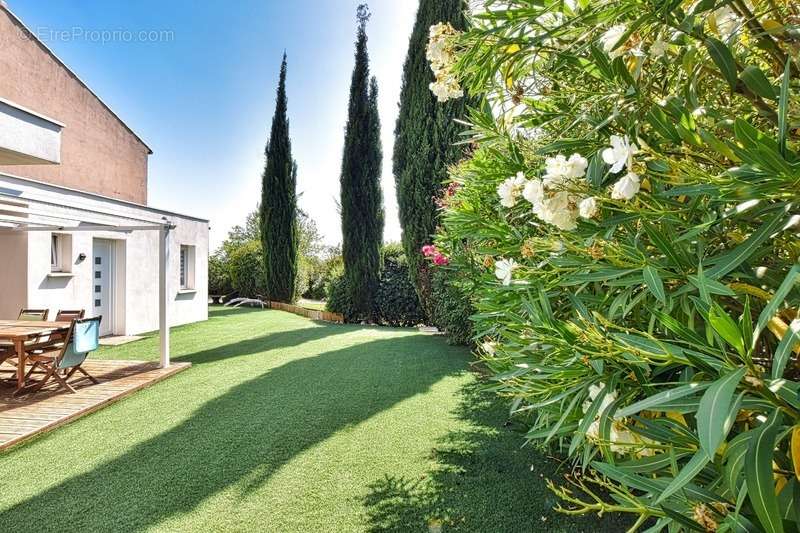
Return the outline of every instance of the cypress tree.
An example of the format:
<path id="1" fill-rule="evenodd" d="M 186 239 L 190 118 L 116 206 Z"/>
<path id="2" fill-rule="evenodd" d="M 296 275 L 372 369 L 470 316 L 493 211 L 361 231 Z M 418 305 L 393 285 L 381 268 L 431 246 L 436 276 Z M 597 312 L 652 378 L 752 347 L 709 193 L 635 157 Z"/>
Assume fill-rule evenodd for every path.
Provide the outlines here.
<path id="1" fill-rule="evenodd" d="M 431 271 L 420 250 L 423 245 L 430 243 L 438 224 L 437 198 L 441 197 L 443 184 L 447 177 L 448 166 L 457 162 L 464 156 L 464 148 L 455 144 L 462 129 L 453 119 L 465 116 L 466 98 L 439 103 L 428 87 L 435 79 L 426 57 L 426 51 L 430 26 L 440 22 L 449 22 L 456 30 L 464 30 L 467 25 L 465 0 L 420 0 L 416 20 L 404 66 L 399 115 L 396 123 L 393 164 L 402 230 L 402 241 L 408 262 L 410 276 L 426 314 L 431 318 Z"/>
<path id="2" fill-rule="evenodd" d="M 297 168 L 296 162 L 292 159 L 287 110 L 288 104 L 286 90 L 287 58 L 284 52 L 277 91 L 276 106 L 271 129 L 270 137 L 265 150 L 266 158 L 265 169 L 262 176 L 262 196 L 260 206 L 260 226 L 265 268 L 267 298 L 272 301 L 293 302 L 296 296 L 297 256 L 296 186 Z"/>
<path id="3" fill-rule="evenodd" d="M 355 56 L 355 64 L 352 76 L 340 184 L 343 244 L 342 248 L 345 272 L 345 281 L 356 318 L 374 319 L 375 315 L 375 296 L 378 290 L 380 275 L 380 251 L 382 243 L 384 220 L 380 182 L 382 158 L 377 102 L 377 81 L 373 78 L 370 83 L 367 45 L 366 24 L 370 15 L 365 3 L 358 7 L 358 27 Z"/>

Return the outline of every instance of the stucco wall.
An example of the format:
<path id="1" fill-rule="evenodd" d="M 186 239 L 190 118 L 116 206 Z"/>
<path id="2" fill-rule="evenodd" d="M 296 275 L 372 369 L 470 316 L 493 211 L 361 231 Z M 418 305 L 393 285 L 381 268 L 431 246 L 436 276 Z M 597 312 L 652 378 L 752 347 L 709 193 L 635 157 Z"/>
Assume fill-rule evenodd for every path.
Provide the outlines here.
<path id="1" fill-rule="evenodd" d="M 53 166 L 29 165 L 0 166 L 0 171 L 142 204 L 147 204 L 147 166 L 148 148 L 88 89 L 38 42 L 27 36 L 8 11 L 0 6 L 0 97 L 64 123 L 65 127 L 62 134 L 61 164 Z"/>

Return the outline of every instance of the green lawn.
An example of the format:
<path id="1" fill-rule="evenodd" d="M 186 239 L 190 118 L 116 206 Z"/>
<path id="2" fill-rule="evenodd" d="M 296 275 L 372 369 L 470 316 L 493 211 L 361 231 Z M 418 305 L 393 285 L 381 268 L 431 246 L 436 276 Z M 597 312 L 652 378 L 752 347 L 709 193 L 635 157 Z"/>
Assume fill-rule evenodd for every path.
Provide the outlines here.
<path id="1" fill-rule="evenodd" d="M 553 474 L 554 463 L 521 446 L 520 436 L 505 426 L 505 409 L 478 393 L 467 350 L 446 345 L 441 337 L 422 335 L 413 330 L 324 325 L 281 311 L 212 309 L 210 321 L 173 330 L 173 358 L 193 363 L 192 369 L 0 456 L 0 530 L 9 532 L 42 531 L 337 531 L 437 531 L 501 532 L 522 531 L 619 531 L 619 524 L 590 517 L 571 519 L 549 510 L 556 502 L 544 485 L 544 477 Z M 123 347 L 105 349 L 97 356 L 120 359 L 155 359 L 158 339 L 151 337 Z"/>

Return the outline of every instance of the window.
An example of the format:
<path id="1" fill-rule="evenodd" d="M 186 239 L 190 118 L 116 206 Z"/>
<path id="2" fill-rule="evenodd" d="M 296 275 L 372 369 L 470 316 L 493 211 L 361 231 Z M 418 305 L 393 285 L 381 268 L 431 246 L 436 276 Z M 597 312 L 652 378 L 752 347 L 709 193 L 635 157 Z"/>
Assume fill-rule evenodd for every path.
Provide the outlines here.
<path id="1" fill-rule="evenodd" d="M 180 245 L 180 290 L 193 290 L 195 285 L 194 274 L 195 250 L 195 246 L 184 245 Z"/>
<path id="2" fill-rule="evenodd" d="M 51 252 L 50 256 L 51 264 L 51 272 L 58 273 L 65 273 L 71 271 L 71 236 L 67 234 L 61 234 L 53 233 L 51 236 Z"/>

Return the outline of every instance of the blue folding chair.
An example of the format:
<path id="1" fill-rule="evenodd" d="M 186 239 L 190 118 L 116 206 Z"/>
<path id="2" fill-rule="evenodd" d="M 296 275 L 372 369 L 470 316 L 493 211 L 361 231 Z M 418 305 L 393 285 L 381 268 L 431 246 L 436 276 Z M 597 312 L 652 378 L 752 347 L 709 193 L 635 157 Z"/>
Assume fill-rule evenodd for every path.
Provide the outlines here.
<path id="1" fill-rule="evenodd" d="M 29 392 L 34 393 L 40 390 L 52 379 L 59 383 L 61 388 L 65 388 L 72 393 L 77 392 L 68 381 L 76 372 L 83 373 L 82 379 L 89 379 L 95 384 L 100 383 L 81 366 L 85 361 L 89 353 L 97 349 L 99 345 L 99 328 L 102 316 L 93 318 L 73 320 L 65 338 L 63 345 L 59 345 L 39 353 L 32 354 L 27 357 L 33 364 L 26 376 L 26 380 L 30 378 L 37 369 L 42 369 L 44 373 L 43 378 L 32 385 Z"/>

